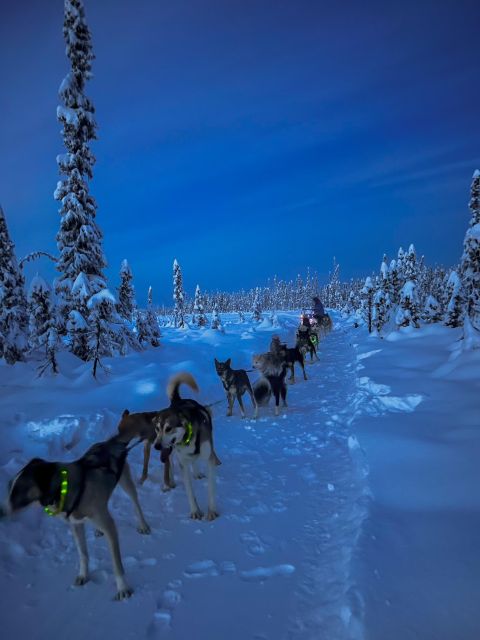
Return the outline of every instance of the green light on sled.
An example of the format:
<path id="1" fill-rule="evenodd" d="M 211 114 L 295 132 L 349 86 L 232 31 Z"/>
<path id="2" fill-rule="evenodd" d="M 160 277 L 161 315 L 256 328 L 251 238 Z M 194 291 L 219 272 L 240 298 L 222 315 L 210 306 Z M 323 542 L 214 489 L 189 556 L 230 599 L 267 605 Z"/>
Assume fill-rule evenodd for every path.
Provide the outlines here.
<path id="1" fill-rule="evenodd" d="M 61 473 L 62 479 L 60 487 L 60 499 L 58 505 L 55 509 L 52 509 L 48 506 L 44 507 L 45 513 L 50 516 L 55 516 L 62 512 L 64 508 L 65 503 L 68 492 L 68 473 L 66 469 L 62 469 L 60 473 Z"/>

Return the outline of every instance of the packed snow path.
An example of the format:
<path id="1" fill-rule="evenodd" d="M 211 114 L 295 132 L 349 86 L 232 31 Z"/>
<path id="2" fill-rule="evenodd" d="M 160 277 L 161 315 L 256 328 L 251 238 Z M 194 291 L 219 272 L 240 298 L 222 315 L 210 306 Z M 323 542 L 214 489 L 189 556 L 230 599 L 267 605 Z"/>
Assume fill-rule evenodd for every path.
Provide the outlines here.
<path id="1" fill-rule="evenodd" d="M 233 418 L 225 418 L 225 402 L 215 408 L 215 435 L 217 452 L 223 463 L 218 472 L 219 519 L 211 523 L 189 520 L 186 496 L 176 467 L 178 487 L 169 493 L 161 493 L 162 470 L 156 456 L 151 457 L 150 478 L 138 492 L 153 533 L 150 537 L 136 534 L 132 506 L 120 489 L 115 492 L 110 505 L 118 526 L 127 578 L 136 591 L 131 600 L 120 604 L 111 601 L 114 590 L 110 559 L 104 540 L 87 535 L 93 564 L 91 582 L 81 589 L 70 586 L 75 574 L 77 559 L 71 534 L 62 522 L 44 517 L 39 510 L 32 509 L 9 529 L 12 542 L 6 567 L 8 592 L 3 594 L 3 638 L 55 638 L 67 628 L 69 637 L 186 638 L 277 640 L 281 638 L 342 640 L 361 636 L 361 603 L 350 575 L 352 557 L 366 512 L 366 482 L 363 455 L 349 429 L 357 395 L 355 354 L 346 332 L 340 327 L 329 335 L 319 350 L 320 361 L 307 367 L 308 382 L 297 375 L 297 383 L 289 387 L 287 411 L 275 418 L 271 407 L 262 410 L 258 421 L 240 419 L 237 405 Z M 272 332 L 258 332 L 248 345 L 253 351 L 266 351 Z M 200 506 L 206 506 L 206 480 L 194 481 Z M 140 475 L 142 453 L 138 448 L 130 455 L 135 476 Z M 293 327 L 278 332 L 292 343 Z M 27 523 L 35 529 L 34 538 L 29 540 L 24 528 Z M 224 393 L 218 381 L 217 398 Z"/>

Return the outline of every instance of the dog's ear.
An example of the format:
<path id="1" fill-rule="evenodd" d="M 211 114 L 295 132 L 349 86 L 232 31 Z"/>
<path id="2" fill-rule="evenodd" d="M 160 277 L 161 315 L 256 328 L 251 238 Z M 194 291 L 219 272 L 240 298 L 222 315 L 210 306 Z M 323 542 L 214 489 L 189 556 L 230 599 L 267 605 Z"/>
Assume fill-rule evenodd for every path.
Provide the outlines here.
<path id="1" fill-rule="evenodd" d="M 130 413 L 128 409 L 125 409 L 122 414 L 122 419 L 128 417 L 126 416 L 130 415 Z"/>
<path id="2" fill-rule="evenodd" d="M 216 358 L 217 357 L 214 357 L 214 361 L 216 366 L 220 363 L 219 362 Z"/>
<path id="3" fill-rule="evenodd" d="M 226 366 L 229 367 L 230 367 L 231 363 L 231 358 L 228 358 L 225 363 Z"/>

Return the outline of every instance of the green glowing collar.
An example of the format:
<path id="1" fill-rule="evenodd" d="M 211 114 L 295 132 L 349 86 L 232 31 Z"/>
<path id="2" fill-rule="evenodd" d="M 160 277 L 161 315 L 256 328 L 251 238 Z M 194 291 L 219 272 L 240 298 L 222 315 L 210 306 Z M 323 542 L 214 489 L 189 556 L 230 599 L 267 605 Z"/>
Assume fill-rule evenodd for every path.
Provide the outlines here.
<path id="1" fill-rule="evenodd" d="M 192 422 L 187 422 L 186 425 L 186 431 L 184 436 L 181 442 L 179 443 L 183 446 L 188 446 L 192 438 L 193 432 Z"/>
<path id="2" fill-rule="evenodd" d="M 66 469 L 61 469 L 60 474 L 61 472 L 60 498 L 59 502 L 55 509 L 52 509 L 48 506 L 44 507 L 44 511 L 50 516 L 55 516 L 62 512 L 64 508 L 65 503 L 68 492 L 68 473 Z"/>

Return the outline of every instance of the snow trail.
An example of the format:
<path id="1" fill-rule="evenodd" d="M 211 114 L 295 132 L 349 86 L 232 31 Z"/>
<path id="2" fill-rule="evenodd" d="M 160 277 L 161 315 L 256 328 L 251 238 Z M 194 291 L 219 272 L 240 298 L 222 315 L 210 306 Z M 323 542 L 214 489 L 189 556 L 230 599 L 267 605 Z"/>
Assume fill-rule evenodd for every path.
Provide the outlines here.
<path id="1" fill-rule="evenodd" d="M 190 520 L 185 492 L 176 467 L 177 489 L 165 494 L 160 491 L 162 470 L 155 455 L 151 459 L 150 478 L 138 492 L 153 535 L 140 537 L 136 532 L 132 506 L 120 489 L 111 498 L 111 509 L 118 526 L 125 569 L 136 594 L 129 602 L 117 604 L 108 600 L 113 590 L 110 559 L 105 541 L 88 534 L 92 563 L 92 580 L 83 588 L 70 587 L 77 561 L 71 536 L 63 523 L 51 521 L 32 508 L 9 531 L 18 537 L 18 548 L 12 545 L 8 556 L 4 610 L 5 638 L 21 637 L 31 626 L 26 615 L 15 613 L 15 603 L 21 602 L 21 611 L 37 617 L 37 638 L 52 637 L 72 615 L 76 618 L 71 640 L 117 634 L 121 638 L 166 638 L 207 637 L 211 640 L 254 640 L 305 639 L 353 640 L 362 637 L 362 603 L 350 570 L 365 513 L 368 493 L 364 457 L 349 426 L 361 408 L 362 393 L 357 387 L 357 358 L 348 335 L 340 325 L 320 344 L 319 362 L 307 367 L 308 382 L 297 376 L 297 384 L 289 386 L 287 411 L 276 418 L 271 407 L 261 411 L 258 421 L 240 419 L 237 405 L 233 418 L 225 418 L 226 402 L 214 408 L 215 446 L 223 464 L 218 470 L 219 519 L 210 523 Z M 292 343 L 296 319 L 282 330 L 254 331 L 245 342 L 242 335 L 226 337 L 235 363 L 241 351 L 266 352 L 273 332 Z M 206 395 L 224 397 L 219 380 L 197 375 Z M 185 351 L 199 350 L 194 360 L 216 354 L 211 344 L 196 343 Z M 206 506 L 206 480 L 196 480 L 195 490 L 201 508 Z M 130 457 L 134 474 L 139 478 L 142 454 L 138 448 Z M 61 611 L 52 616 L 52 603 L 58 603 Z M 24 525 L 36 528 L 29 536 Z M 253 415 L 246 399 L 247 415 Z"/>

